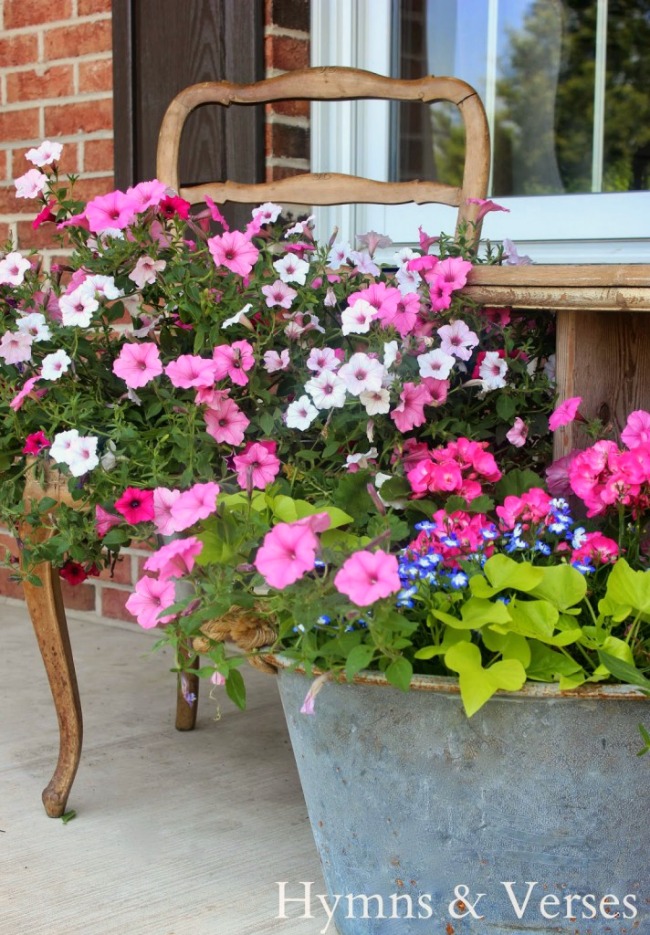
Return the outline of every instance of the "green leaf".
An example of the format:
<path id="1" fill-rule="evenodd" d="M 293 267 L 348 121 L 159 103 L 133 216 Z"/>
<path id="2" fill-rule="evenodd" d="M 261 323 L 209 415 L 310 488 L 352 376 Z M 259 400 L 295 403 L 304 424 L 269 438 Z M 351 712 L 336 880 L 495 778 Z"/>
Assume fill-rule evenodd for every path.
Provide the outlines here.
<path id="1" fill-rule="evenodd" d="M 123 545 L 129 538 L 128 533 L 124 530 L 116 528 L 112 528 L 103 538 L 102 542 L 105 547 L 110 548 Z"/>
<path id="2" fill-rule="evenodd" d="M 49 497 L 43 497 L 38 504 L 38 511 L 41 515 L 47 512 L 57 505 L 57 501 L 53 498 Z"/>
<path id="3" fill-rule="evenodd" d="M 470 513 L 489 513 L 494 507 L 494 502 L 488 495 L 482 495 L 470 501 L 467 506 L 466 511 Z"/>
<path id="4" fill-rule="evenodd" d="M 599 651 L 598 655 L 601 663 L 613 677 L 624 683 L 641 687 L 650 691 L 650 680 L 639 670 L 633 665 L 607 652 Z"/>
<path id="5" fill-rule="evenodd" d="M 524 600 L 518 601 L 513 599 L 509 606 L 511 614 L 511 621 L 507 628 L 510 632 L 514 632 L 526 637 L 534 638 L 546 642 L 552 641 L 555 628 L 559 616 L 556 608 L 547 601 L 532 601 Z"/>
<path id="6" fill-rule="evenodd" d="M 373 646 L 366 644 L 355 646 L 349 653 L 345 668 L 345 673 L 348 681 L 352 681 L 355 675 L 362 670 L 367 668 L 373 658 L 375 650 Z"/>
<path id="7" fill-rule="evenodd" d="M 520 496 L 527 491 L 535 487 L 544 487 L 544 482 L 541 477 L 534 472 L 528 469 L 524 470 L 517 469 L 513 469 L 503 476 L 501 480 L 496 484 L 495 493 L 497 500 L 502 501 L 507 496 L 513 495 Z"/>
<path id="8" fill-rule="evenodd" d="M 471 578 L 469 584 L 474 595 L 483 598 L 489 598 L 506 589 L 519 590 L 525 592 L 530 592 L 540 584 L 544 576 L 544 570 L 527 562 L 517 562 L 503 554 L 495 554 L 485 564 L 482 575 L 478 575 Z"/>
<path id="9" fill-rule="evenodd" d="M 525 668 L 531 663 L 531 650 L 528 640 L 522 635 L 515 633 L 499 634 L 488 628 L 486 628 L 481 635 L 483 642 L 487 649 L 493 652 L 499 652 L 504 659 L 518 659 Z"/>
<path id="10" fill-rule="evenodd" d="M 246 692 L 244 680 L 242 675 L 238 669 L 231 669 L 226 678 L 225 688 L 228 696 L 241 710 L 245 710 L 246 704 Z"/>
<path id="11" fill-rule="evenodd" d="M 403 691 L 408 691 L 413 673 L 413 666 L 405 657 L 401 656 L 391 662 L 385 671 L 385 675 L 388 681 L 393 685 Z"/>
<path id="12" fill-rule="evenodd" d="M 580 672 L 584 682 L 584 674 L 582 666 L 576 661 L 533 639 L 529 644 L 531 655 L 531 662 L 526 668 L 528 679 L 546 682 L 552 682 L 563 676 L 570 676 Z"/>
<path id="13" fill-rule="evenodd" d="M 480 650 L 476 645 L 468 642 L 455 644 L 445 655 L 445 663 L 449 669 L 458 673 L 461 696 L 466 713 L 469 718 L 480 709 L 498 689 L 514 691 L 521 689 L 526 680 L 526 672 L 520 661 L 516 659 L 501 660 L 486 669 L 482 666 Z"/>
<path id="14" fill-rule="evenodd" d="M 650 571 L 635 571 L 631 569 L 625 559 L 618 559 L 608 578 L 606 595 L 599 603 L 599 611 L 607 616 L 613 617 L 619 621 L 630 615 L 630 608 L 643 613 L 650 613 Z"/>
<path id="15" fill-rule="evenodd" d="M 530 592 L 533 596 L 545 599 L 554 605 L 558 610 L 563 611 L 580 603 L 585 596 L 587 587 L 585 576 L 580 573 L 577 569 L 570 565 L 547 566 L 542 569 L 543 575 L 542 581 Z"/>
<path id="16" fill-rule="evenodd" d="M 77 814 L 75 810 L 68 810 L 61 816 L 61 820 L 64 825 L 68 823 L 76 818 Z"/>
<path id="17" fill-rule="evenodd" d="M 498 395 L 496 403 L 496 411 L 499 417 L 502 421 L 510 423 L 517 410 L 517 404 L 515 400 L 512 396 L 502 393 Z"/>

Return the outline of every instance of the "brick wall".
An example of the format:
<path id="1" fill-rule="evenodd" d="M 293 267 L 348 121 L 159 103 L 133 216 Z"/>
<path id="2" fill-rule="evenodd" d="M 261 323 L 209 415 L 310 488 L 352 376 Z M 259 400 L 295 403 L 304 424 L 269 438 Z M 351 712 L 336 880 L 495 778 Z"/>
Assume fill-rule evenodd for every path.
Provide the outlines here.
<path id="1" fill-rule="evenodd" d="M 64 143 L 60 170 L 81 175 L 76 189 L 84 199 L 113 189 L 113 156 L 111 0 L 0 0 L 0 246 L 10 237 L 22 249 L 37 248 L 48 253 L 57 252 L 47 226 L 33 232 L 34 202 L 16 198 L 13 180 L 31 168 L 23 154 L 47 137 Z M 267 76 L 309 65 L 309 0 L 265 0 L 265 52 Z M 146 552 L 125 550 L 112 575 L 108 572 L 74 587 L 62 582 L 65 607 L 85 615 L 132 620 L 123 606 L 141 571 Z M 281 178 L 309 169 L 309 107 L 304 101 L 268 107 L 266 136 L 268 180 Z M 22 588 L 12 578 L 12 569 L 0 568 L 0 595 L 22 599 Z M 0 553 L 18 554 L 14 540 L 0 530 Z"/>

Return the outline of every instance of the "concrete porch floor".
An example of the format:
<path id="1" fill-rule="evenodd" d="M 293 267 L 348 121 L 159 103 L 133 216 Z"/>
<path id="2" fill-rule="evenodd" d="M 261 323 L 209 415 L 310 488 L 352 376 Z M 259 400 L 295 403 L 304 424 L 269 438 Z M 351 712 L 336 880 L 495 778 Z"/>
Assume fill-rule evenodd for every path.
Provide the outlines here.
<path id="1" fill-rule="evenodd" d="M 182 734 L 174 730 L 175 680 L 162 653 L 149 653 L 156 636 L 124 625 L 69 620 L 84 715 L 84 751 L 68 805 L 78 816 L 66 824 L 46 816 L 39 798 L 54 769 L 58 750 L 58 730 L 48 685 L 29 619 L 22 605 L 5 599 L 0 604 L 0 932 L 10 935 L 317 935 L 328 921 L 314 908 L 314 920 L 299 919 L 301 908 L 290 905 L 287 920 L 278 919 L 278 881 L 288 881 L 287 895 L 300 895 L 299 881 L 314 881 L 314 894 L 325 892 L 274 679 L 252 669 L 247 672 L 249 711 L 240 713 L 218 688 L 218 700 L 209 699 L 209 685 L 203 685 L 196 731 Z"/>

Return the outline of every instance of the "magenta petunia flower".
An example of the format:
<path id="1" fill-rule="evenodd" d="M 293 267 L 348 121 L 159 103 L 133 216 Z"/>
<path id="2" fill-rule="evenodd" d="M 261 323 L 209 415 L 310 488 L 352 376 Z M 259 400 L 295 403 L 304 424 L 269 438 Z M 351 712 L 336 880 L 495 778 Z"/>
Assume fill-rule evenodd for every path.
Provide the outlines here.
<path id="1" fill-rule="evenodd" d="M 254 488 L 263 489 L 274 480 L 280 469 L 281 464 L 275 453 L 275 444 L 271 451 L 268 442 L 254 442 L 248 444 L 243 453 L 234 456 L 233 460 L 237 474 L 237 480 L 242 489 L 247 490 Z"/>
<path id="2" fill-rule="evenodd" d="M 213 437 L 219 444 L 226 444 L 234 446 L 238 446 L 243 443 L 244 433 L 250 421 L 233 400 L 224 397 L 218 404 L 207 409 L 204 414 L 207 433 Z"/>
<path id="3" fill-rule="evenodd" d="M 549 430 L 554 431 L 560 427 L 571 423 L 576 417 L 578 413 L 578 409 L 582 401 L 582 397 L 573 397 L 566 400 L 556 407 L 556 408 L 549 418 Z"/>
<path id="4" fill-rule="evenodd" d="M 283 589 L 301 578 L 308 572 L 314 569 L 318 541 L 309 525 L 299 522 L 278 524 L 266 534 L 262 545 L 258 551 L 254 563 L 256 568 L 270 586 Z"/>
<path id="5" fill-rule="evenodd" d="M 153 490 L 145 490 L 129 487 L 124 492 L 120 498 L 114 503 L 115 508 L 125 519 L 129 523 L 135 525 L 141 522 L 147 522 L 154 519 Z"/>
<path id="6" fill-rule="evenodd" d="M 125 605 L 127 610 L 136 617 L 138 624 L 145 629 L 150 629 L 173 619 L 173 615 L 160 616 L 163 611 L 175 602 L 175 586 L 172 580 L 161 580 L 146 575 L 138 581 L 133 592 L 129 597 Z"/>
<path id="7" fill-rule="evenodd" d="M 383 598 L 398 592 L 401 588 L 397 557 L 380 550 L 373 552 L 362 550 L 351 555 L 344 563 L 335 576 L 334 585 L 339 592 L 346 595 L 355 605 L 363 607 L 368 606 Z"/>
<path id="8" fill-rule="evenodd" d="M 239 231 L 227 231 L 221 235 L 210 238 L 207 242 L 209 250 L 217 266 L 223 266 L 242 277 L 247 276 L 251 271 L 259 255 L 259 251 L 244 234 Z"/>
<path id="9" fill-rule="evenodd" d="M 187 490 L 182 492 L 171 506 L 171 517 L 175 532 L 183 531 L 202 519 L 206 518 L 216 511 L 216 500 L 220 490 L 219 485 L 214 482 L 196 483 Z"/>
<path id="10" fill-rule="evenodd" d="M 160 580 L 165 580 L 184 577 L 192 571 L 195 563 L 195 558 L 201 551 L 204 545 L 195 537 L 189 537 L 185 539 L 176 539 L 160 548 L 145 561 L 144 570 L 158 572 Z"/>
<path id="11" fill-rule="evenodd" d="M 107 229 L 116 229 L 121 230 L 128 226 L 134 219 L 139 208 L 139 203 L 137 198 L 130 196 L 119 190 L 106 195 L 97 197 L 89 202 L 86 207 L 85 212 L 90 231 L 94 233 L 99 233 Z"/>
<path id="12" fill-rule="evenodd" d="M 158 346 L 152 342 L 144 342 L 136 344 L 124 344 L 117 359 L 113 362 L 113 373 L 122 379 L 130 389 L 140 388 L 147 384 L 154 378 L 163 372 Z"/>
<path id="13" fill-rule="evenodd" d="M 51 443 L 42 431 L 38 431 L 27 436 L 25 440 L 25 444 L 22 450 L 22 453 L 30 455 L 38 455 L 42 450 L 51 445 Z"/>
<path id="14" fill-rule="evenodd" d="M 216 368 L 213 361 L 196 355 L 185 354 L 180 356 L 177 360 L 170 362 L 165 368 L 165 373 L 175 387 L 182 388 L 212 387 L 215 381 Z"/>

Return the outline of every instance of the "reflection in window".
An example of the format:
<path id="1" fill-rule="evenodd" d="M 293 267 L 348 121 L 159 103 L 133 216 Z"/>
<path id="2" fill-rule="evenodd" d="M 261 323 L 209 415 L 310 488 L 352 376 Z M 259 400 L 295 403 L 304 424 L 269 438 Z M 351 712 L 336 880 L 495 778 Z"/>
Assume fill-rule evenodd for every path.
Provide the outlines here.
<path id="1" fill-rule="evenodd" d="M 405 0 L 393 0 L 395 45 L 393 74 L 414 78 L 426 73 L 461 77 L 477 88 L 487 108 L 493 143 L 491 193 L 498 196 L 647 190 L 650 182 L 650 0 Z M 462 177 L 464 136 L 459 116 L 454 106 L 439 104 L 427 109 L 417 105 L 396 105 L 393 114 L 394 151 L 391 155 L 393 179 L 427 177 L 458 185 Z"/>

